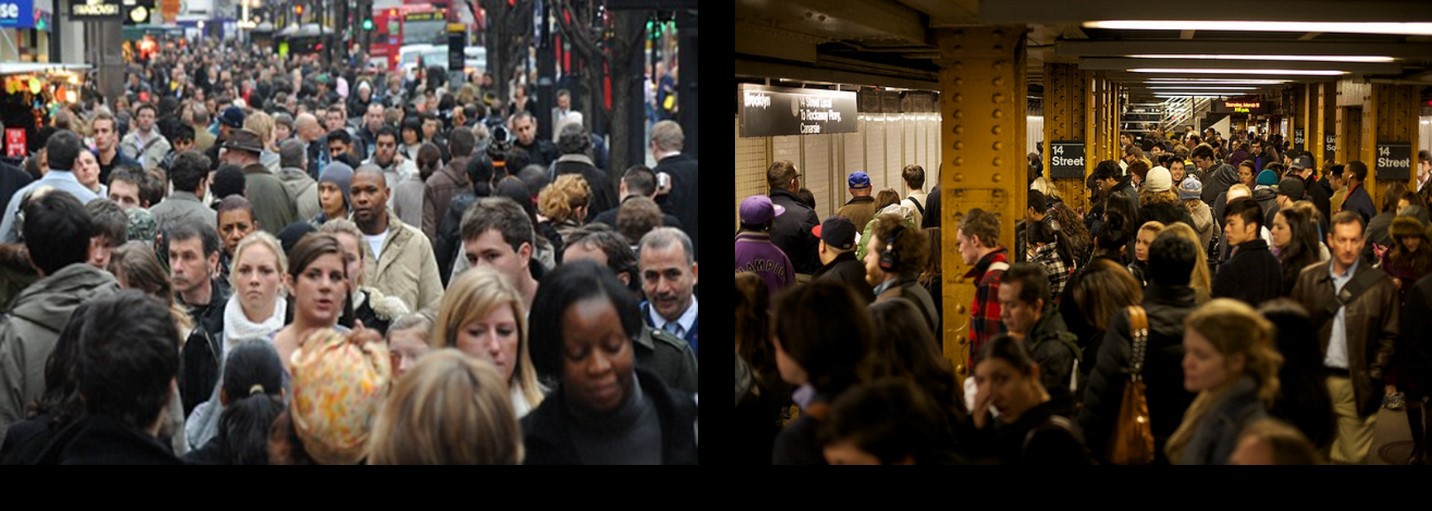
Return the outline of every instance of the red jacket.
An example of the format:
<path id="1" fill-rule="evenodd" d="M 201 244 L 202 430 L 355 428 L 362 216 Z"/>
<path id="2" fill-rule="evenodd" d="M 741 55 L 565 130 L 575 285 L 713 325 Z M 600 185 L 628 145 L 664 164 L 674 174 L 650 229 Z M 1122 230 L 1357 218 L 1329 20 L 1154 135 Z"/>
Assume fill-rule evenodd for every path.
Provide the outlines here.
<path id="1" fill-rule="evenodd" d="M 973 361 L 986 341 L 1006 330 L 1001 318 L 1001 312 L 998 296 L 998 291 L 1003 276 L 1009 265 L 1006 248 L 1000 247 L 983 257 L 964 277 L 969 278 L 977 278 L 975 295 L 970 310 L 969 331 L 970 353 L 967 365 L 973 374 Z"/>

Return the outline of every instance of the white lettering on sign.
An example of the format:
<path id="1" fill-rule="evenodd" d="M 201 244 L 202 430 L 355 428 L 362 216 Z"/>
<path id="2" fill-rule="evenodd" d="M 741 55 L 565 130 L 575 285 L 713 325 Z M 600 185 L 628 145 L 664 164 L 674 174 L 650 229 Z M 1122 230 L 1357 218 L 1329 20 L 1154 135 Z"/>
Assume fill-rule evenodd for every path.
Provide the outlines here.
<path id="1" fill-rule="evenodd" d="M 821 131 L 821 126 L 818 124 L 801 124 L 800 131 L 801 134 L 819 134 Z"/>
<path id="2" fill-rule="evenodd" d="M 771 99 L 770 96 L 762 93 L 746 92 L 744 96 L 744 103 L 746 107 L 759 108 L 765 109 L 769 107 L 771 103 Z"/>
<path id="3" fill-rule="evenodd" d="M 0 18 L 9 19 L 19 19 L 19 5 L 12 3 L 0 3 Z"/>
<path id="4" fill-rule="evenodd" d="M 87 4 L 83 5 L 73 5 L 73 14 L 77 16 L 88 16 L 92 17 L 101 16 L 116 16 L 120 14 L 120 6 L 117 4 Z"/>
<path id="5" fill-rule="evenodd" d="M 1394 159 L 1383 157 L 1378 157 L 1376 164 L 1377 168 L 1411 168 L 1411 158 L 1403 159 Z"/>
<path id="6" fill-rule="evenodd" d="M 1060 155 L 1064 154 L 1064 148 L 1065 147 L 1057 145 L 1053 147 L 1053 152 L 1052 154 L 1056 155 Z"/>
<path id="7" fill-rule="evenodd" d="M 1085 157 L 1073 158 L 1068 158 L 1060 156 L 1051 156 L 1051 166 L 1062 167 L 1080 167 L 1085 166 Z M 1057 147 L 1056 152 L 1061 152 Z"/>

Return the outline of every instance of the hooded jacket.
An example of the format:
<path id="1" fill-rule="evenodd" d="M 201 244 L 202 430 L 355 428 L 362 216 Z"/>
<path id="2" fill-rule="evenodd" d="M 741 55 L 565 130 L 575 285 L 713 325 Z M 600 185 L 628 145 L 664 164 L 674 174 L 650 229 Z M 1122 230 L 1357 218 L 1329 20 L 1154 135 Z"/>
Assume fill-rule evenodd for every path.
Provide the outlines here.
<path id="1" fill-rule="evenodd" d="M 426 179 L 423 200 L 423 208 L 421 232 L 427 236 L 430 245 L 436 244 L 439 227 L 453 197 L 465 190 L 473 189 L 466 170 L 469 157 L 457 157 Z"/>
<path id="2" fill-rule="evenodd" d="M 277 176 L 294 205 L 298 219 L 314 218 L 323 212 L 318 196 L 317 182 L 301 169 L 290 167 L 285 167 L 278 172 Z M 279 230 L 286 226 L 278 226 Z"/>
<path id="3" fill-rule="evenodd" d="M 1206 204 L 1212 205 L 1219 196 L 1225 192 L 1234 184 L 1238 183 L 1238 177 L 1236 169 L 1227 163 L 1216 162 L 1207 173 L 1208 179 L 1203 179 L 1204 185 L 1201 197 Z"/>
<path id="4" fill-rule="evenodd" d="M 83 263 L 74 263 L 28 287 L 15 298 L 13 309 L 0 328 L 0 442 L 4 441 L 5 427 L 24 418 L 26 406 L 42 395 L 45 390 L 44 368 L 58 338 L 76 307 L 83 303 L 112 295 L 119 290 L 118 283 L 112 275 Z"/>

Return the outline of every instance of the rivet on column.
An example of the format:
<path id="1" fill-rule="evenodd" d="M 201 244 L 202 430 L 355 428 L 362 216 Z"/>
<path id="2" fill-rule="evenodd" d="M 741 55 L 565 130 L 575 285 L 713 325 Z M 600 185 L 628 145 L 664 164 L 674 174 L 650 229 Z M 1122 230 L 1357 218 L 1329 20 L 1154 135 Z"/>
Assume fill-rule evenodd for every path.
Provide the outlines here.
<path id="1" fill-rule="evenodd" d="M 1002 110 L 1000 109 L 994 109 L 992 112 L 992 117 L 995 119 L 1001 119 L 1002 117 Z"/>
<path id="2" fill-rule="evenodd" d="M 1004 102 L 1004 95 L 1001 93 L 995 93 L 992 97 L 992 102 L 998 104 Z"/>
<path id="3" fill-rule="evenodd" d="M 963 158 L 961 157 L 956 157 L 953 162 L 955 166 L 963 166 Z"/>
<path id="4" fill-rule="evenodd" d="M 961 110 L 955 110 L 952 115 L 952 118 L 957 120 L 962 118 L 963 114 Z"/>
<path id="5" fill-rule="evenodd" d="M 991 132 L 992 134 L 996 135 L 1000 135 L 1002 131 L 1001 127 L 997 125 L 992 127 Z"/>
<path id="6" fill-rule="evenodd" d="M 997 156 L 993 158 L 991 162 L 992 166 L 997 167 L 1001 166 L 1002 162 L 1002 158 Z"/>
<path id="7" fill-rule="evenodd" d="M 1002 179 L 1002 174 L 998 173 L 994 173 L 991 178 L 994 183 L 999 183 Z M 994 161 L 999 163 L 1000 158 L 996 157 Z M 998 198 L 998 191 L 993 195 Z M 997 167 L 998 163 L 996 163 Z"/>

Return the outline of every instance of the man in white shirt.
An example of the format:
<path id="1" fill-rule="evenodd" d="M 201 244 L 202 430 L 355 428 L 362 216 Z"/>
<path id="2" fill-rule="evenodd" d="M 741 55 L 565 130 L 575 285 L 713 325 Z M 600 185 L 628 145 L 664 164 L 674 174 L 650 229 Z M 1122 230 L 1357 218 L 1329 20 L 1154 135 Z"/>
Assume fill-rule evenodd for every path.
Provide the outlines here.
<path id="1" fill-rule="evenodd" d="M 552 109 L 552 116 L 553 136 L 552 141 L 557 143 L 560 128 L 570 115 L 579 113 L 571 109 L 571 99 L 570 92 L 564 88 L 556 92 L 556 100 L 557 106 Z"/>
<path id="2" fill-rule="evenodd" d="M 75 175 L 85 163 L 81 162 L 82 140 L 77 134 L 68 130 L 58 130 L 46 142 L 46 152 L 50 169 L 43 177 L 16 191 L 7 205 L 0 226 L 0 243 L 14 243 L 20 241 L 19 225 L 16 221 L 17 212 L 23 198 L 32 191 L 43 187 L 47 187 L 70 193 L 83 204 L 100 196 L 82 184 Z"/>
<path id="3" fill-rule="evenodd" d="M 905 166 L 902 172 L 902 176 L 907 192 L 907 198 L 903 200 L 902 204 L 907 211 L 913 211 L 913 219 L 914 225 L 922 225 L 923 217 L 925 210 L 925 202 L 927 198 L 927 192 L 922 189 L 926 178 L 924 168 L 917 164 L 910 164 Z"/>

